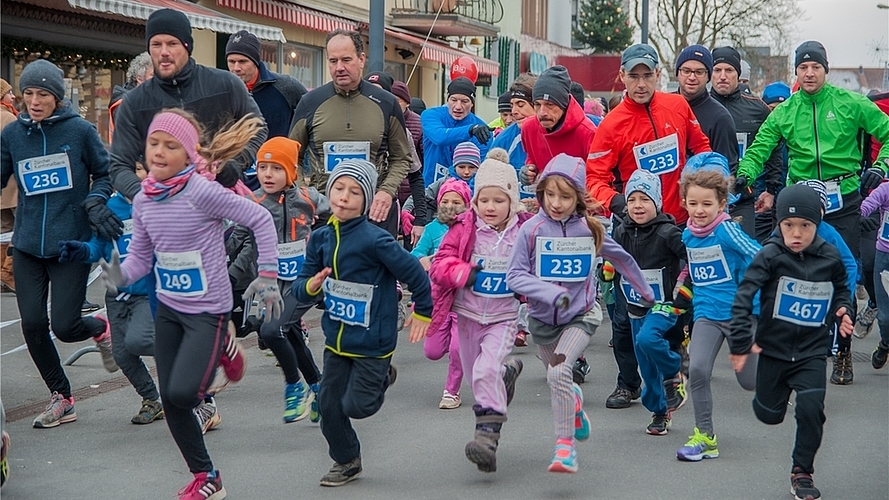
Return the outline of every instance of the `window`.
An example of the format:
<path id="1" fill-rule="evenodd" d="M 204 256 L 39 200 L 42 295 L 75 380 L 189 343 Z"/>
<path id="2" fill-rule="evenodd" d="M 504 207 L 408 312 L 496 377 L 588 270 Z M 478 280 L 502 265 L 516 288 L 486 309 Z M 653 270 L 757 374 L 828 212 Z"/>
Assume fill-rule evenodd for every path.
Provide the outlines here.
<path id="1" fill-rule="evenodd" d="M 312 47 L 290 43 L 283 44 L 283 58 L 281 70 L 277 71 L 277 45 L 269 43 L 262 43 L 261 58 L 270 71 L 286 74 L 299 80 L 306 88 L 311 89 L 323 85 L 322 52 L 320 48 Z"/>
<path id="2" fill-rule="evenodd" d="M 547 24 L 548 0 L 522 0 L 522 33 L 543 39 L 547 39 Z"/>

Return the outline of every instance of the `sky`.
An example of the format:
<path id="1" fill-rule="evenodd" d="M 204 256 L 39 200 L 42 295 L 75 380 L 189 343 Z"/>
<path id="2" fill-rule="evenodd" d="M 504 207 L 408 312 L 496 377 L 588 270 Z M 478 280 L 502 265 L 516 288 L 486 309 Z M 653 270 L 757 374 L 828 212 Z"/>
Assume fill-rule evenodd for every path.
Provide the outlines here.
<path id="1" fill-rule="evenodd" d="M 798 0 L 803 13 L 803 19 L 797 25 L 793 48 L 803 41 L 812 39 L 820 41 L 827 50 L 830 67 L 882 67 L 880 61 L 874 57 L 874 46 L 882 44 L 883 64 L 889 59 L 889 10 L 876 8 L 878 3 L 889 4 L 889 0 Z"/>

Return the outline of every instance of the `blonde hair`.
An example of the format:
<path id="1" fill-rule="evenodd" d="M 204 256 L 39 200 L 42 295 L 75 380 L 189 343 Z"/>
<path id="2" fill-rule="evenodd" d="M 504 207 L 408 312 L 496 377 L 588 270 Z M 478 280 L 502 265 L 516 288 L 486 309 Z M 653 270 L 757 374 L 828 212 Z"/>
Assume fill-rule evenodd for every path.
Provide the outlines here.
<path id="1" fill-rule="evenodd" d="M 198 132 L 200 143 L 197 149 L 197 153 L 206 160 L 210 171 L 215 174 L 219 166 L 236 157 L 249 143 L 265 125 L 263 119 L 250 114 L 244 116 L 234 122 L 230 122 L 221 128 L 213 137 L 208 145 L 203 145 L 205 141 L 205 129 L 190 112 L 177 108 L 170 108 L 162 111 L 175 114 L 187 120 Z"/>
<path id="2" fill-rule="evenodd" d="M 565 177 L 561 175 L 549 175 L 537 184 L 536 195 L 539 200 L 544 200 L 546 188 L 551 185 L 560 192 L 573 194 L 576 202 L 575 213 L 580 216 L 585 218 L 594 240 L 596 252 L 599 253 L 602 247 L 605 235 L 605 229 L 601 222 L 592 215 L 601 212 L 601 205 L 594 201 L 584 189 L 579 188 L 575 184 Z"/>

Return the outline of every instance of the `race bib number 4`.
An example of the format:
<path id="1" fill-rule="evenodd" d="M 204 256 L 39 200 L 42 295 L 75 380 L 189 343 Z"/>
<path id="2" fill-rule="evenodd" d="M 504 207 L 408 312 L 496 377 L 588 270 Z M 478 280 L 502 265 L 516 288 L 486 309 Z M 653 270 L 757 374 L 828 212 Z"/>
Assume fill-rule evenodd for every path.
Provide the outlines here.
<path id="1" fill-rule="evenodd" d="M 506 274 L 508 258 L 502 257 L 490 257 L 474 256 L 472 261 L 484 267 L 477 274 L 476 280 L 471 291 L 477 295 L 492 298 L 497 298 L 512 297 L 513 293 L 506 283 Z"/>
<path id="2" fill-rule="evenodd" d="M 325 168 L 328 173 L 332 172 L 336 165 L 342 161 L 348 159 L 361 159 L 370 161 L 370 142 L 352 141 L 345 141 L 341 142 L 323 142 L 324 160 Z"/>
<path id="3" fill-rule="evenodd" d="M 129 245 L 132 239 L 133 227 L 133 223 L 132 219 L 127 219 L 123 221 L 123 234 L 116 239 L 115 244 L 115 248 L 120 256 L 120 260 L 123 261 L 128 252 Z"/>
<path id="4" fill-rule="evenodd" d="M 66 153 L 55 154 L 27 159 L 18 162 L 18 169 L 22 187 L 28 197 L 29 196 L 71 189 L 72 185 L 70 163 Z"/>
<path id="5" fill-rule="evenodd" d="M 687 251 L 689 259 L 689 268 L 694 285 L 710 285 L 725 282 L 731 280 L 731 276 L 726 259 L 720 245 L 700 248 L 688 248 Z"/>
<path id="6" fill-rule="evenodd" d="M 297 241 L 295 242 L 277 244 L 278 256 L 278 271 L 279 279 L 287 281 L 291 281 L 295 280 L 305 259 L 306 249 L 306 241 Z"/>
<path id="7" fill-rule="evenodd" d="M 328 278 L 323 283 L 325 308 L 330 319 L 355 326 L 369 327 L 369 318 L 374 286 L 369 284 L 362 284 Z"/>
<path id="8" fill-rule="evenodd" d="M 595 247 L 592 237 L 570 238 L 559 238 L 537 237 L 536 244 L 536 271 L 539 278 L 546 281 L 577 282 L 586 280 L 592 270 L 592 264 L 595 260 Z"/>
<path id="9" fill-rule="evenodd" d="M 830 307 L 833 294 L 833 284 L 829 282 L 813 282 L 787 277 L 780 277 L 779 279 L 773 314 L 773 318 L 782 320 L 794 324 L 807 327 L 818 327 L 823 325 Z"/>
<path id="10" fill-rule="evenodd" d="M 641 270 L 646 281 L 654 292 L 655 302 L 663 302 L 664 298 L 663 289 L 663 274 L 661 269 L 654 269 L 650 270 Z M 623 276 L 621 276 L 620 283 L 623 292 L 628 304 L 634 305 L 639 307 L 643 307 L 641 294 L 637 292 Z"/>
<path id="11" fill-rule="evenodd" d="M 889 243 L 889 210 L 883 214 L 882 221 L 879 234 L 880 239 L 888 243 Z"/>
<path id="12" fill-rule="evenodd" d="M 207 281 L 205 272 L 202 266 L 202 261 L 200 251 L 192 251 L 188 252 L 155 252 L 156 258 L 155 271 L 158 293 L 172 296 L 187 297 L 204 295 L 207 291 Z"/>
<path id="13" fill-rule="evenodd" d="M 660 175 L 672 172 L 679 168 L 679 158 L 678 137 L 675 133 L 666 137 L 637 146 L 633 148 L 634 156 L 638 167 L 648 171 L 653 174 Z"/>

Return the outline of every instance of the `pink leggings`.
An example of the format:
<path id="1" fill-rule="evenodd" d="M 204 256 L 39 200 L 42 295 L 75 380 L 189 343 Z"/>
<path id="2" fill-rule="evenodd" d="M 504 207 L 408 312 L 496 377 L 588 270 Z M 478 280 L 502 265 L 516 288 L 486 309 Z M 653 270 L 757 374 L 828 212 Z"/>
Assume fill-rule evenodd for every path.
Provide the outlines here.
<path id="1" fill-rule="evenodd" d="M 459 394 L 463 376 L 463 369 L 460 356 L 459 339 L 457 332 L 457 314 L 450 312 L 438 331 L 430 333 L 424 341 L 424 352 L 426 357 L 431 360 L 439 360 L 447 353 L 449 354 L 448 373 L 444 389 L 451 394 Z"/>

